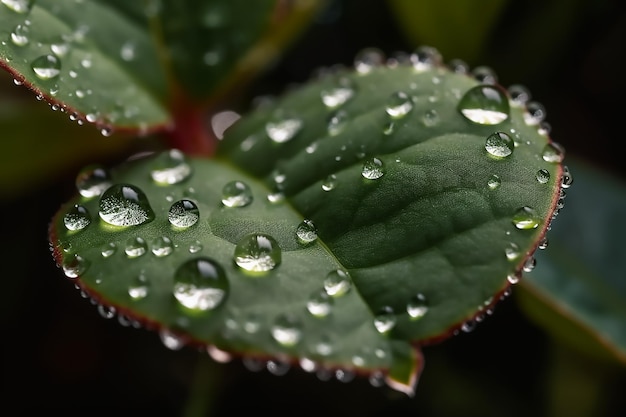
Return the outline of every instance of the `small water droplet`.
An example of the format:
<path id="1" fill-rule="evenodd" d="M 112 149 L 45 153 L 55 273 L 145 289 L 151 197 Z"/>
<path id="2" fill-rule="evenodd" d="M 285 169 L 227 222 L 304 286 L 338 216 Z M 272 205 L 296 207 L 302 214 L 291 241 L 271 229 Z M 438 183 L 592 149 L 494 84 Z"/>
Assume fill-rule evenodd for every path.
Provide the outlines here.
<path id="1" fill-rule="evenodd" d="M 337 178 L 335 174 L 329 174 L 322 183 L 321 186 L 322 190 L 327 192 L 333 190 L 337 185 Z"/>
<path id="2" fill-rule="evenodd" d="M 64 56 L 68 53 L 70 48 L 68 44 L 63 42 L 61 43 L 55 43 L 51 44 L 50 48 L 54 55 L 55 54 L 59 58 Z"/>
<path id="3" fill-rule="evenodd" d="M 513 216 L 512 221 L 516 228 L 523 230 L 534 229 L 538 227 L 541 222 L 541 218 L 537 214 L 534 209 L 527 206 L 524 206 L 517 211 Z"/>
<path id="4" fill-rule="evenodd" d="M 110 187 L 102 194 L 99 204 L 99 215 L 103 221 L 115 226 L 136 226 L 150 221 L 155 217 L 146 196 L 139 188 L 129 184 L 117 184 Z"/>
<path id="5" fill-rule="evenodd" d="M 552 163 L 561 163 L 563 160 L 565 155 L 565 151 L 563 147 L 559 144 L 555 142 L 551 142 L 546 144 L 542 152 L 542 157 L 544 161 Z"/>
<path id="6" fill-rule="evenodd" d="M 112 256 L 116 253 L 117 249 L 117 245 L 113 242 L 110 242 L 102 246 L 101 250 L 101 254 L 103 258 L 108 258 Z"/>
<path id="7" fill-rule="evenodd" d="M 246 236 L 241 239 L 236 246 L 234 253 L 234 261 L 240 268 L 248 272 L 257 273 L 266 273 L 278 267 L 281 262 L 282 252 L 276 240 L 270 235 L 259 233 L 254 233 Z"/>
<path id="8" fill-rule="evenodd" d="M 9 9 L 16 13 L 23 14 L 29 12 L 31 8 L 32 0 L 2 0 L 1 2 Z"/>
<path id="9" fill-rule="evenodd" d="M 504 158 L 509 156 L 513 153 L 515 145 L 513 139 L 507 134 L 503 132 L 495 132 L 487 137 L 485 144 L 485 148 L 488 153 L 492 156 L 498 158 Z"/>
<path id="10" fill-rule="evenodd" d="M 267 123 L 265 127 L 266 132 L 269 138 L 276 143 L 284 143 L 289 141 L 295 137 L 298 132 L 303 128 L 303 121 L 297 117 L 286 115 L 284 111 L 278 111 L 274 116 L 272 120 Z"/>
<path id="11" fill-rule="evenodd" d="M 541 250 L 545 250 L 548 246 L 549 241 L 548 241 L 547 237 L 543 236 L 545 237 L 539 242 L 538 247 Z"/>
<path id="12" fill-rule="evenodd" d="M 361 174 L 365 178 L 371 180 L 375 180 L 381 178 L 384 174 L 383 166 L 383 162 L 379 159 L 374 157 L 374 158 L 369 159 L 364 163 Z"/>
<path id="13" fill-rule="evenodd" d="M 172 332 L 162 327 L 159 331 L 159 335 L 162 342 L 165 347 L 171 350 L 180 350 L 185 344 L 185 340 L 181 337 Z"/>
<path id="14" fill-rule="evenodd" d="M 385 136 L 389 136 L 393 134 L 395 130 L 396 124 L 396 122 L 392 120 L 388 121 L 387 121 L 383 127 L 383 133 Z"/>
<path id="15" fill-rule="evenodd" d="M 439 121 L 439 116 L 436 110 L 432 109 L 424 112 L 422 116 L 422 121 L 425 126 L 430 127 L 437 125 Z"/>
<path id="16" fill-rule="evenodd" d="M 82 275 L 86 272 L 90 264 L 90 262 L 79 255 L 75 254 L 69 256 L 65 258 L 62 264 L 62 268 L 66 277 L 71 278 L 77 278 Z"/>
<path id="17" fill-rule="evenodd" d="M 411 320 L 416 320 L 420 319 L 425 316 L 429 309 L 426 297 L 422 293 L 418 293 L 411 298 L 407 304 L 407 312 Z"/>
<path id="18" fill-rule="evenodd" d="M 527 125 L 537 125 L 545 119 L 546 115 L 546 111 L 543 105 L 537 102 L 527 102 L 526 105 L 526 111 L 524 114 L 524 120 Z"/>
<path id="19" fill-rule="evenodd" d="M 311 220 L 305 219 L 297 226 L 296 231 L 296 236 L 300 244 L 306 245 L 311 243 L 317 240 L 318 236 L 317 234 L 317 230 L 314 224 Z"/>
<path id="20" fill-rule="evenodd" d="M 324 281 L 324 289 L 329 296 L 334 297 L 340 297 L 346 294 L 351 288 L 352 284 L 350 276 L 348 272 L 340 269 L 332 271 L 328 273 Z"/>
<path id="21" fill-rule="evenodd" d="M 513 285 L 517 284 L 520 280 L 520 279 L 519 275 L 512 273 L 507 275 L 507 281 L 512 285 Z"/>
<path id="22" fill-rule="evenodd" d="M 349 77 L 341 77 L 334 82 L 332 86 L 321 91 L 321 99 L 325 106 L 332 109 L 342 106 L 344 104 L 354 96 L 355 90 L 354 82 Z"/>
<path id="23" fill-rule="evenodd" d="M 536 259 L 534 256 L 530 256 L 525 262 L 522 269 L 523 269 L 523 271 L 528 273 L 533 271 L 536 265 Z"/>
<path id="24" fill-rule="evenodd" d="M 348 115 L 344 110 L 338 110 L 330 115 L 329 120 L 327 125 L 327 129 L 329 136 L 335 136 L 342 132 L 346 126 L 349 120 Z"/>
<path id="25" fill-rule="evenodd" d="M 374 319 L 374 325 L 379 333 L 386 333 L 392 330 L 396 323 L 397 319 L 392 308 L 388 306 L 385 306 L 378 312 Z"/>
<path id="26" fill-rule="evenodd" d="M 108 188 L 111 186 L 109 173 L 103 167 L 96 165 L 92 165 L 82 169 L 77 176 L 75 182 L 78 191 L 84 198 L 91 198 L 99 196 Z"/>
<path id="27" fill-rule="evenodd" d="M 448 67 L 454 72 L 458 74 L 468 74 L 470 70 L 470 66 L 464 61 L 460 59 L 453 59 L 448 63 Z"/>
<path id="28" fill-rule="evenodd" d="M 37 58 L 31 63 L 31 67 L 34 72 L 36 76 L 42 80 L 49 80 L 59 76 L 61 67 L 61 62 L 59 58 L 53 55 L 44 55 Z"/>
<path id="29" fill-rule="evenodd" d="M 384 54 L 380 49 L 374 48 L 365 48 L 358 52 L 355 57 L 354 62 L 354 67 L 356 71 L 360 74 L 366 74 L 370 72 L 377 67 L 383 66 L 385 62 L 385 58 Z"/>
<path id="30" fill-rule="evenodd" d="M 485 66 L 478 66 L 471 71 L 471 75 L 478 81 L 483 84 L 492 85 L 497 84 L 497 76 L 492 68 Z"/>
<path id="31" fill-rule="evenodd" d="M 571 186 L 573 182 L 573 178 L 570 171 L 568 166 L 563 166 L 562 177 L 561 184 L 562 188 L 566 189 L 570 187 Z"/>
<path id="32" fill-rule="evenodd" d="M 529 91 L 526 87 L 522 85 L 516 84 L 517 85 L 512 85 L 508 88 L 508 92 L 511 98 L 512 104 L 517 107 L 521 107 L 525 105 L 530 99 L 531 95 Z"/>
<path id="33" fill-rule="evenodd" d="M 180 228 L 187 228 L 196 224 L 199 219 L 199 210 L 197 206 L 192 200 L 182 199 L 172 204 L 168 213 L 168 221 L 174 226 Z"/>
<path id="34" fill-rule="evenodd" d="M 221 266 L 216 262 L 209 258 L 197 258 L 186 261 L 175 271 L 173 294 L 180 304 L 188 309 L 196 311 L 206 311 L 215 309 L 225 301 L 229 291 L 229 283 L 226 274 Z"/>
<path id="35" fill-rule="evenodd" d="M 302 326 L 299 320 L 294 316 L 286 314 L 282 314 L 277 316 L 271 328 L 271 334 L 275 341 L 276 341 L 283 346 L 289 347 L 294 346 L 302 339 Z"/>
<path id="36" fill-rule="evenodd" d="M 169 255 L 174 251 L 174 246 L 170 238 L 165 236 L 161 236 L 153 239 L 151 243 L 151 252 L 157 257 L 164 257 Z"/>
<path id="37" fill-rule="evenodd" d="M 461 330 L 466 333 L 469 333 L 476 329 L 476 321 L 472 320 L 467 320 L 469 321 L 464 322 L 462 326 L 461 325 Z"/>
<path id="38" fill-rule="evenodd" d="M 136 301 L 143 299 L 147 296 L 149 292 L 149 288 L 150 284 L 146 276 L 142 272 L 132 279 L 132 281 L 128 288 L 128 293 L 131 298 Z"/>
<path id="39" fill-rule="evenodd" d="M 320 318 L 328 316 L 332 310 L 334 300 L 325 290 L 319 291 L 313 293 L 309 298 L 306 305 L 307 309 L 311 315 Z"/>
<path id="40" fill-rule="evenodd" d="M 487 183 L 488 187 L 490 190 L 494 190 L 500 187 L 501 183 L 501 180 L 499 176 L 494 174 L 489 179 Z"/>
<path id="41" fill-rule="evenodd" d="M 136 47 L 134 43 L 129 41 L 123 44 L 120 50 L 120 56 L 123 60 L 128 62 L 134 60 L 135 58 L 136 51 Z"/>
<path id="42" fill-rule="evenodd" d="M 394 118 L 400 118 L 405 116 L 413 109 L 413 104 L 410 98 L 405 92 L 399 91 L 391 94 L 391 96 L 387 99 L 386 104 L 385 110 L 388 115 Z"/>
<path id="43" fill-rule="evenodd" d="M 420 46 L 410 55 L 410 61 L 412 64 L 414 69 L 420 72 L 423 71 L 428 70 L 436 66 L 439 66 L 442 62 L 442 57 L 440 53 L 436 48 L 428 46 Z"/>
<path id="44" fill-rule="evenodd" d="M 147 249 L 147 245 L 144 239 L 140 237 L 129 238 L 125 247 L 125 251 L 126 255 L 130 258 L 136 258 L 142 256 L 146 253 Z"/>
<path id="45" fill-rule="evenodd" d="M 544 169 L 539 169 L 536 174 L 536 178 L 539 183 L 544 184 L 548 182 L 550 178 L 550 174 L 548 170 Z"/>
<path id="46" fill-rule="evenodd" d="M 253 199 L 253 195 L 249 186 L 245 183 L 241 181 L 231 181 L 224 185 L 222 192 L 222 203 L 224 206 L 232 208 L 237 207 L 245 207 L 252 203 Z"/>
<path id="47" fill-rule="evenodd" d="M 188 252 L 194 254 L 200 252 L 203 248 L 203 246 L 200 241 L 196 240 L 195 242 L 189 245 Z"/>
<path id="48" fill-rule="evenodd" d="M 90 214 L 86 208 L 82 205 L 76 204 L 64 215 L 63 220 L 65 227 L 69 230 L 74 231 L 81 230 L 88 226 L 91 222 L 91 218 Z"/>
<path id="49" fill-rule="evenodd" d="M 511 241 L 505 249 L 505 254 L 506 258 L 510 261 L 513 261 L 517 259 L 520 255 L 520 250 L 518 245 Z"/>
<path id="50" fill-rule="evenodd" d="M 17 46 L 26 46 L 29 42 L 29 34 L 30 30 L 28 26 L 24 24 L 18 24 L 10 34 L 11 41 Z"/>
<path id="51" fill-rule="evenodd" d="M 192 167 L 188 164 L 184 153 L 177 149 L 170 149 L 170 150 L 160 153 L 154 160 L 151 172 L 151 177 L 157 184 L 168 185 L 178 184 L 189 178 L 192 172 Z"/>
<path id="52" fill-rule="evenodd" d="M 508 100 L 505 93 L 498 87 L 490 85 L 480 85 L 472 88 L 466 92 L 459 102 L 457 108 L 465 118 L 475 123 L 483 125 L 493 125 L 501 123 L 509 118 L 510 109 Z"/>

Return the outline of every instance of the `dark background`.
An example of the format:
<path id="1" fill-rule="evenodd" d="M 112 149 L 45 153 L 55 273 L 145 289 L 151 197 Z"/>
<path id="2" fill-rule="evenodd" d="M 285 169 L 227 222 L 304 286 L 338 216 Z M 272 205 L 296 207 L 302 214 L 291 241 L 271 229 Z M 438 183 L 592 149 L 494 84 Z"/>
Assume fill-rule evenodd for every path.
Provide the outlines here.
<path id="1" fill-rule="evenodd" d="M 168 351 L 153 332 L 121 326 L 116 319 L 105 320 L 87 299 L 83 299 L 54 263 L 48 249 L 47 224 L 60 205 L 74 192 L 73 175 L 54 179 L 1 204 L 0 217 L 3 221 L 2 253 L 5 260 L 2 270 L 2 385 L 0 406 L 6 415 L 30 415 L 53 410 L 72 416 L 180 415 L 188 394 L 198 356 L 192 349 Z M 315 376 L 293 368 L 284 376 L 248 371 L 238 360 L 227 364 L 205 364 L 215 376 L 212 416 L 253 414 L 315 416 L 382 416 L 399 415 L 432 416 L 532 416 L 561 417 L 562 402 L 596 394 L 587 415 L 583 409 L 578 414 L 593 417 L 621 417 L 626 415 L 626 378 L 622 371 L 601 373 L 601 379 L 586 379 L 585 375 L 598 376 L 597 369 L 606 366 L 556 343 L 544 330 L 528 320 L 515 303 L 515 292 L 474 330 L 425 349 L 426 365 L 414 399 L 387 389 L 372 387 L 366 380 L 320 382 Z M 480 64 L 494 68 L 502 85 L 523 83 L 546 108 L 553 138 L 565 147 L 569 157 L 581 159 L 622 180 L 626 178 L 622 160 L 626 90 L 626 16 L 618 2 L 546 2 L 579 9 L 575 26 L 566 34 L 540 33 L 528 43 L 562 35 L 548 56 L 533 57 L 532 48 L 516 48 L 523 40 L 514 37 L 517 28 L 529 24 L 542 13 L 540 2 L 510 2 L 485 47 Z M 318 67 L 340 63 L 349 65 L 360 48 L 375 46 L 388 54 L 398 50 L 411 51 L 416 47 L 401 33 L 384 1 L 334 1 L 329 8 L 279 62 L 254 83 L 250 96 L 279 93 L 290 83 L 305 82 Z"/>

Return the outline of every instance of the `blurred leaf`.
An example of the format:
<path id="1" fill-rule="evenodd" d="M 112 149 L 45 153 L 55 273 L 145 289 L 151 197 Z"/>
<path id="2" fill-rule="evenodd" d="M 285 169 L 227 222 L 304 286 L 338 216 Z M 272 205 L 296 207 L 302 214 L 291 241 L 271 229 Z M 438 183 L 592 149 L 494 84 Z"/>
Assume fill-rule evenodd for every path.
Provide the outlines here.
<path id="1" fill-rule="evenodd" d="M 475 2 L 463 0 L 390 0 L 389 5 L 402 31 L 413 45 L 427 44 L 435 47 L 441 51 L 443 55 L 455 58 L 460 58 L 471 64 L 475 62 L 482 52 L 488 37 L 492 32 L 501 13 L 507 4 L 507 0 L 482 0 L 479 5 Z"/>
<path id="2" fill-rule="evenodd" d="M 530 317 L 552 334 L 591 354 L 606 356 L 607 351 L 626 365 L 626 281 L 625 277 L 626 263 L 623 240 L 626 235 L 626 224 L 622 220 L 626 210 L 626 186 L 619 180 L 579 160 L 572 160 L 568 165 L 575 182 L 567 192 L 566 204 L 550 232 L 549 249 L 544 253 L 536 253 L 537 268 L 527 275 L 523 283 L 524 293 L 520 301 Z"/>

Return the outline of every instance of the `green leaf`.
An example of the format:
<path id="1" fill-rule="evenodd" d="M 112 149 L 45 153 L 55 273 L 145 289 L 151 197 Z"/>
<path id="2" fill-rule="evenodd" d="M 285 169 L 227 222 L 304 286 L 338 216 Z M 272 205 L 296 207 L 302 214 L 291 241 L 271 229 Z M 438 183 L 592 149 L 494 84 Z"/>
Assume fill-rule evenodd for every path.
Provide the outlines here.
<path id="1" fill-rule="evenodd" d="M 567 341 L 577 348 L 597 356 L 609 354 L 626 365 L 626 285 L 623 278 L 626 267 L 626 260 L 623 255 L 623 237 L 626 233 L 626 225 L 619 220 L 626 210 L 626 189 L 623 183 L 583 161 L 575 160 L 568 165 L 575 182 L 567 192 L 563 211 L 550 234 L 548 251 L 536 254 L 537 268 L 524 279 L 522 305 L 533 319 L 552 334 Z"/>
<path id="2" fill-rule="evenodd" d="M 393 67 L 357 64 L 358 71 L 335 71 L 253 111 L 227 130 L 216 160 L 190 159 L 185 162 L 176 150 L 131 162 L 114 170 L 99 191 L 74 198 L 61 209 L 51 224 L 50 237 L 55 257 L 68 276 L 105 306 L 112 306 L 122 314 L 176 334 L 183 342 L 210 345 L 238 355 L 278 359 L 319 367 L 385 376 L 389 385 L 411 394 L 423 366 L 418 346 L 444 339 L 496 303 L 545 232 L 560 190 L 562 153 L 537 125 L 541 117 L 509 98 L 505 90 L 450 71 L 441 64 L 435 50 L 429 50 L 431 60 Z M 171 205 L 175 219 L 187 209 L 194 224 L 182 229 L 169 224 Z M 162 250 L 164 235 L 172 242 L 172 253 Z M 203 294 L 193 292 L 201 285 L 207 286 Z M 222 200 L 225 186 L 230 199 Z"/>

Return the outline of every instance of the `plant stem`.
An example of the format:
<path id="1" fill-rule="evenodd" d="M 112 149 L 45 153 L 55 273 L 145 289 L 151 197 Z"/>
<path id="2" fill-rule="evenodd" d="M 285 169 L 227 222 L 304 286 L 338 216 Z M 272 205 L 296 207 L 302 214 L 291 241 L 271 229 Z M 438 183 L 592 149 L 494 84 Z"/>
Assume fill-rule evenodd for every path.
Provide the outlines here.
<path id="1" fill-rule="evenodd" d="M 209 417 L 211 413 L 214 398 L 216 397 L 220 371 L 218 366 L 207 354 L 199 353 L 197 359 L 194 376 L 190 386 L 187 400 L 184 406 L 182 417 Z"/>

